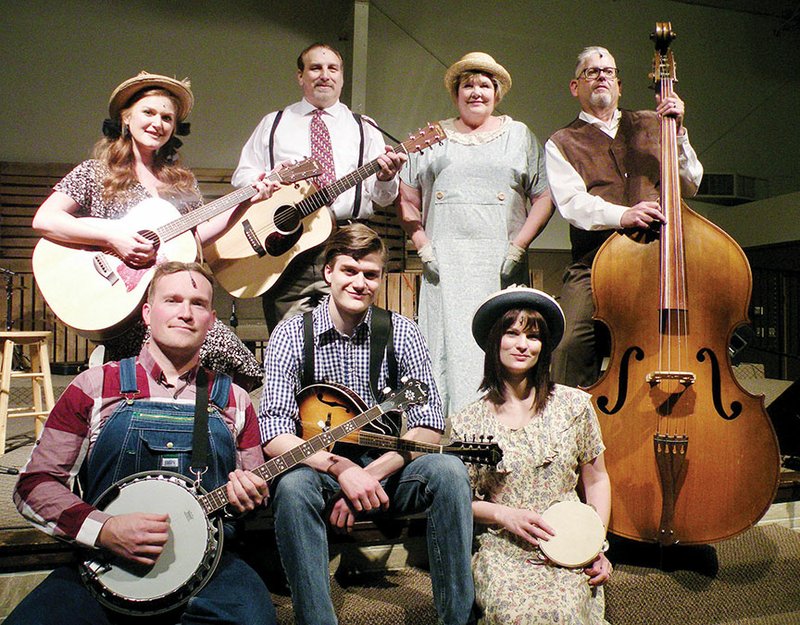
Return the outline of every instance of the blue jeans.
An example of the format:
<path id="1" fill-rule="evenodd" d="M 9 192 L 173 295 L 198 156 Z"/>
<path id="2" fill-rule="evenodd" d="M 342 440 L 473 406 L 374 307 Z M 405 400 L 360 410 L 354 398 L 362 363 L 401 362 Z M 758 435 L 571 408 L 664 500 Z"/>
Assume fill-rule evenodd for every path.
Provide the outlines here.
<path id="1" fill-rule="evenodd" d="M 186 625 L 215 624 L 236 625 L 243 624 L 276 625 L 276 616 L 269 592 L 256 572 L 234 554 L 224 553 L 217 569 L 208 584 L 190 600 L 183 610 L 162 615 L 137 618 L 126 617 L 104 609 L 84 585 L 75 566 L 63 566 L 55 570 L 18 605 L 5 621 L 3 625 L 109 625 L 113 623 L 138 623 L 150 625 Z"/>
<path id="2" fill-rule="evenodd" d="M 472 533 L 471 491 L 465 466 L 456 457 L 442 455 L 426 455 L 416 459 L 382 482 L 390 501 L 388 516 L 427 511 L 427 543 L 434 601 L 440 622 L 446 625 L 464 625 L 469 620 L 474 598 L 474 589 L 470 565 Z M 273 500 L 276 540 L 291 591 L 296 625 L 333 625 L 337 623 L 330 592 L 329 559 L 327 536 L 328 513 L 325 505 L 339 492 L 338 481 L 303 465 L 285 474 L 276 482 Z"/>

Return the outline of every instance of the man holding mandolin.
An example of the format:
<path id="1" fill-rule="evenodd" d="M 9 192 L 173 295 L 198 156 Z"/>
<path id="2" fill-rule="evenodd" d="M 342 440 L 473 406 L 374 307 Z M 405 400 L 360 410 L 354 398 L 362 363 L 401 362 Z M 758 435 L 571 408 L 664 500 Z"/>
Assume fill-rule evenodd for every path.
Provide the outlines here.
<path id="1" fill-rule="evenodd" d="M 184 512 L 179 508 L 168 515 L 170 501 L 156 501 L 156 494 L 134 503 L 129 513 L 108 513 L 98 499 L 111 506 L 124 499 L 125 487 L 133 475 L 146 470 L 162 476 L 149 482 L 158 486 L 167 472 L 198 482 L 206 490 L 223 487 L 231 510 L 242 514 L 261 505 L 268 493 L 266 481 L 249 470 L 263 463 L 255 411 L 246 392 L 225 375 L 208 371 L 199 365 L 200 347 L 216 316 L 212 308 L 211 275 L 198 263 L 167 262 L 157 267 L 142 314 L 152 336 L 137 357 L 93 367 L 76 377 L 51 411 L 40 439 L 15 488 L 14 501 L 21 513 L 45 533 L 82 546 L 102 565 L 97 568 L 62 565 L 25 599 L 5 621 L 9 625 L 119 622 L 119 614 L 164 614 L 165 622 L 150 616 L 148 622 L 217 623 L 275 623 L 275 613 L 268 591 L 256 572 L 228 549 L 208 569 L 182 571 L 182 559 L 192 560 L 206 545 L 182 551 L 175 544 L 184 537 Z M 114 565 L 113 579 L 129 574 L 136 598 L 122 596 L 115 586 L 99 588 L 95 581 Z M 187 605 L 189 595 L 181 588 L 172 596 L 162 599 L 177 574 L 196 584 L 195 577 L 208 576 Z M 72 493 L 72 479 L 79 474 L 82 497 Z M 144 592 L 153 587 L 155 596 L 145 598 Z M 192 453 L 205 446 L 207 453 Z M 142 507 L 161 512 L 142 512 Z M 207 427 L 194 425 L 207 420 Z M 207 432 L 205 445 L 199 440 Z"/>
<path id="2" fill-rule="evenodd" d="M 406 155 L 392 150 L 383 140 L 381 133 L 370 121 L 352 112 L 340 99 L 344 79 L 342 55 L 334 48 L 324 43 L 314 43 L 299 54 L 297 61 L 297 80 L 304 98 L 282 110 L 270 113 L 262 119 L 242 149 L 239 163 L 232 177 L 232 184 L 239 187 L 251 184 L 262 174 L 282 162 L 312 156 L 321 163 L 323 171 L 316 184 L 322 187 L 346 175 L 372 160 L 377 159 L 379 169 L 374 178 L 369 178 L 342 193 L 329 205 L 338 224 L 345 224 L 354 220 L 368 220 L 373 213 L 373 201 L 384 206 L 391 205 L 398 192 L 399 184 L 395 177 L 407 159 Z M 261 298 L 267 326 L 271 333 L 279 321 L 300 312 L 312 310 L 329 290 L 322 276 L 322 258 L 319 251 L 313 251 L 295 262 L 290 276 L 286 275 Z"/>
<path id="3" fill-rule="evenodd" d="M 676 94 L 662 100 L 658 97 L 656 111 L 631 111 L 618 109 L 621 92 L 621 82 L 614 57 L 604 48 L 592 45 L 579 54 L 574 78 L 570 82 L 570 93 L 580 102 L 581 112 L 572 123 L 552 135 L 545 145 L 547 175 L 553 198 L 561 214 L 570 224 L 572 263 L 565 271 L 560 301 L 566 317 L 565 337 L 553 355 L 553 377 L 556 382 L 570 386 L 590 387 L 599 377 L 601 360 L 597 346 L 592 316 L 594 311 L 591 287 L 591 268 L 594 257 L 601 244 L 617 229 L 655 229 L 666 220 L 659 205 L 659 116 L 671 116 L 677 120 L 677 139 L 681 189 L 684 196 L 693 196 L 697 191 L 704 170 L 691 146 L 683 121 L 685 109 L 683 102 Z"/>
<path id="4" fill-rule="evenodd" d="M 429 551 L 434 600 L 441 624 L 464 625 L 470 617 L 474 594 L 470 565 L 472 533 L 471 493 L 465 466 L 455 456 L 432 454 L 411 459 L 411 454 L 394 451 L 373 453 L 357 445 L 349 451 L 319 451 L 275 481 L 273 503 L 276 539 L 291 591 L 296 623 L 328 625 L 337 622 L 330 592 L 327 526 L 348 532 L 357 518 L 372 518 L 378 514 L 427 513 Z M 301 418 L 296 397 L 303 386 L 323 381 L 349 386 L 371 407 L 379 403 L 378 390 L 389 385 L 392 377 L 413 377 L 430 387 L 429 403 L 409 409 L 404 440 L 438 444 L 445 427 L 441 401 L 435 387 L 428 349 L 416 324 L 401 315 L 372 307 L 382 278 L 387 251 L 377 234 L 361 223 L 339 228 L 328 241 L 324 255 L 324 275 L 331 292 L 314 311 L 293 317 L 279 324 L 270 338 L 265 357 L 266 383 L 259 410 L 260 431 L 267 455 L 273 458 L 304 443 L 295 433 Z M 333 403 L 319 411 L 318 419 L 323 423 L 340 406 Z M 388 316 L 388 339 L 375 318 Z M 399 434 L 399 416 L 393 424 L 383 423 Z M 384 336 L 383 345 L 377 348 L 379 335 Z"/>

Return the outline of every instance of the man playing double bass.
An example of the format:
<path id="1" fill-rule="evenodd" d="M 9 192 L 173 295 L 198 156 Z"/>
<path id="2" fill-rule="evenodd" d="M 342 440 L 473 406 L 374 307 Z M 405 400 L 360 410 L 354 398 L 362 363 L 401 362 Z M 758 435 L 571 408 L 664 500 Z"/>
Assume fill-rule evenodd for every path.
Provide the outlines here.
<path id="1" fill-rule="evenodd" d="M 570 92 L 581 104 L 581 112 L 572 123 L 552 135 L 545 145 L 547 174 L 553 198 L 561 214 L 570 224 L 572 263 L 565 271 L 560 301 L 566 317 L 565 337 L 553 355 L 553 380 L 566 385 L 588 387 L 598 379 L 602 356 L 598 353 L 593 318 L 594 310 L 591 287 L 591 268 L 594 257 L 601 244 L 617 229 L 655 229 L 666 220 L 658 203 L 660 171 L 660 116 L 673 116 L 677 122 L 677 142 L 682 196 L 693 196 L 697 191 L 704 170 L 691 146 L 683 121 L 685 110 L 683 101 L 675 95 L 662 99 L 657 96 L 656 111 L 630 111 L 618 108 L 621 86 L 615 59 L 606 48 L 593 46 L 586 48 L 579 54 L 574 77 L 570 82 Z"/>

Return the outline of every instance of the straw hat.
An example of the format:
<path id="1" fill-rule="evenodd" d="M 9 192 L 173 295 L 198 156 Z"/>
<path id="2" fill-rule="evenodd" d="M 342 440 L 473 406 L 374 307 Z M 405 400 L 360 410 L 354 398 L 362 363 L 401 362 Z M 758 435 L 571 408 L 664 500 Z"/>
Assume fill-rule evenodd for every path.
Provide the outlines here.
<path id="1" fill-rule="evenodd" d="M 476 71 L 489 74 L 494 77 L 500 86 L 500 97 L 504 96 L 510 89 L 512 85 L 512 80 L 510 75 L 504 67 L 495 61 L 493 57 L 483 52 L 470 52 L 449 67 L 445 74 L 444 82 L 447 89 L 455 99 L 457 94 L 459 77 L 466 71 Z"/>
<path id="2" fill-rule="evenodd" d="M 512 286 L 489 296 L 478 308 L 474 315 L 472 325 L 472 333 L 478 345 L 485 351 L 489 332 L 495 322 L 511 309 L 531 309 L 540 313 L 547 324 L 552 342 L 552 350 L 556 347 L 563 337 L 565 325 L 565 319 L 563 311 L 554 298 L 542 291 L 528 287 Z"/>
<path id="3" fill-rule="evenodd" d="M 122 110 L 135 94 L 145 89 L 160 88 L 164 89 L 176 97 L 179 103 L 179 108 L 177 112 L 178 122 L 182 121 L 189 115 L 194 103 L 194 97 L 191 90 L 191 84 L 188 78 L 181 81 L 165 76 L 142 71 L 137 75 L 122 82 L 112 93 L 109 100 L 109 114 L 112 119 L 116 119 Z"/>

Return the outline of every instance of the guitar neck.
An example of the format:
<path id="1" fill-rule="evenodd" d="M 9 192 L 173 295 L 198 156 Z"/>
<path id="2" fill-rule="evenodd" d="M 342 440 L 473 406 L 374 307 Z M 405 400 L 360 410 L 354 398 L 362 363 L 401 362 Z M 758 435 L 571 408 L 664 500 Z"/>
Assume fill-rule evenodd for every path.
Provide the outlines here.
<path id="1" fill-rule="evenodd" d="M 377 158 L 333 182 L 307 197 L 295 206 L 302 217 L 307 217 L 324 206 L 329 205 L 340 195 L 376 173 L 381 169 Z M 393 148 L 395 152 L 409 153 L 404 142 Z"/>
<path id="2" fill-rule="evenodd" d="M 252 470 L 252 472 L 268 482 L 282 473 L 290 469 L 315 453 L 326 448 L 384 414 L 381 404 L 376 406 L 338 426 L 321 433 Z M 201 504 L 209 515 L 223 508 L 228 502 L 225 486 L 222 486 L 200 497 Z"/>
<path id="3" fill-rule="evenodd" d="M 251 198 L 257 193 L 257 189 L 251 185 L 247 185 L 200 207 L 181 217 L 159 227 L 157 233 L 162 241 L 168 241 L 178 236 L 204 222 L 226 211 Z M 282 178 L 279 172 L 273 172 L 263 180 L 270 182 L 281 182 Z"/>

